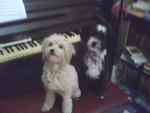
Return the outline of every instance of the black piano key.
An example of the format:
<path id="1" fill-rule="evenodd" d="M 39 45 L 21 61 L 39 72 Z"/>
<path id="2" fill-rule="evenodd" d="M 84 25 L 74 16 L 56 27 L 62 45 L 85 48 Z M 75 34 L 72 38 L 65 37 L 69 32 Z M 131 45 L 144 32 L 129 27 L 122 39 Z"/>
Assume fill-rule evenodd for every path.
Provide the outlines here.
<path id="1" fill-rule="evenodd" d="M 31 47 L 32 47 L 28 41 L 27 44 L 28 45 Z"/>
<path id="2" fill-rule="evenodd" d="M 4 55 L 3 51 L 1 50 L 0 49 L 0 54 L 3 55 Z"/>
<path id="3" fill-rule="evenodd" d="M 39 40 L 36 40 L 37 43 L 40 44 Z"/>
<path id="4" fill-rule="evenodd" d="M 31 42 L 28 42 L 28 43 L 30 47 L 34 47 Z"/>
<path id="5" fill-rule="evenodd" d="M 66 39 L 67 37 L 68 39 L 68 35 L 64 35 Z"/>
<path id="6" fill-rule="evenodd" d="M 10 46 L 9 49 L 11 52 L 14 52 L 13 48 Z"/>
<path id="7" fill-rule="evenodd" d="M 42 40 L 35 40 L 41 45 L 42 44 Z"/>
<path id="8" fill-rule="evenodd" d="M 21 51 L 20 47 L 17 45 L 14 46 L 16 47 L 18 51 Z"/>
<path id="9" fill-rule="evenodd" d="M 22 46 L 26 49 L 28 49 L 28 48 L 23 42 Z"/>
<path id="10" fill-rule="evenodd" d="M 5 50 L 9 53 L 11 53 L 8 47 L 5 47 Z"/>
<path id="11" fill-rule="evenodd" d="M 41 45 L 39 41 L 37 39 L 36 42 L 40 45 Z"/>
<path id="12" fill-rule="evenodd" d="M 23 50 L 27 49 L 22 45 L 24 44 L 20 44 L 20 45 L 23 49 Z"/>
<path id="13" fill-rule="evenodd" d="M 72 36 L 74 35 L 69 32 L 65 33 L 71 37 Z"/>
<path id="14" fill-rule="evenodd" d="M 31 44 L 35 47 L 36 46 L 34 42 L 31 42 Z"/>
<path id="15" fill-rule="evenodd" d="M 32 47 L 28 41 L 27 44 L 31 47 Z"/>
<path id="16" fill-rule="evenodd" d="M 31 43 L 35 46 L 36 46 L 38 45 L 34 42 Z"/>
<path id="17" fill-rule="evenodd" d="M 23 50 L 24 50 L 24 48 L 21 44 L 17 45 Z"/>

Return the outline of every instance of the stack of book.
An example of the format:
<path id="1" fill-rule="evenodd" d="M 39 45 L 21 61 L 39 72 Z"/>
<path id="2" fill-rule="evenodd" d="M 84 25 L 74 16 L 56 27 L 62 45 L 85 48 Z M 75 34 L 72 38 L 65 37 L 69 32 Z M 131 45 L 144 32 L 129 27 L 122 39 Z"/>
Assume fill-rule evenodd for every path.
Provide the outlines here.
<path id="1" fill-rule="evenodd" d="M 144 65 L 143 71 L 149 75 L 150 75 L 150 62 L 146 63 Z"/>
<path id="2" fill-rule="evenodd" d="M 121 54 L 121 59 L 137 67 L 138 67 L 147 62 L 149 61 L 147 59 L 140 50 L 135 46 L 126 46 L 123 51 L 122 56 Z"/>

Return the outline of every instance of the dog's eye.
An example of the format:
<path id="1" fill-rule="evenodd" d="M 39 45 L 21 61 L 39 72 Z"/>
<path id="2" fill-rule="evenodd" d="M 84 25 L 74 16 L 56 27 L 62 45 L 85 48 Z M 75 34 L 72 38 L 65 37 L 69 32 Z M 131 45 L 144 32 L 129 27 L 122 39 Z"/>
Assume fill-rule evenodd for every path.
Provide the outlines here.
<path id="1" fill-rule="evenodd" d="M 64 47 L 61 45 L 59 45 L 59 48 L 62 49 Z"/>
<path id="2" fill-rule="evenodd" d="M 49 43 L 48 47 L 49 46 L 52 46 L 53 44 L 54 43 Z"/>

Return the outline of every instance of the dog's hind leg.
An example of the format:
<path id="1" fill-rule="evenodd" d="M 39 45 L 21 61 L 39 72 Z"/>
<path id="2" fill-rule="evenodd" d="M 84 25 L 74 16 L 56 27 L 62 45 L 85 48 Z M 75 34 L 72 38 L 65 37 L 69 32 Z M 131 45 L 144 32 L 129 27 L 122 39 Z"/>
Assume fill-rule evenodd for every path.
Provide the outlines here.
<path id="1" fill-rule="evenodd" d="M 55 96 L 54 92 L 50 91 L 51 90 L 46 90 L 46 94 L 45 99 L 43 105 L 41 109 L 43 112 L 47 112 L 48 111 L 53 107 L 55 100 Z"/>
<path id="2" fill-rule="evenodd" d="M 99 96 L 101 100 L 104 100 L 106 96 L 105 94 L 107 81 L 106 79 L 107 78 L 102 75 L 101 78 L 100 78 L 91 82 L 94 82 L 92 83 L 93 85 L 93 89 L 97 96 Z"/>
<path id="3" fill-rule="evenodd" d="M 72 113 L 72 101 L 71 96 L 63 96 L 62 110 L 63 113 Z"/>

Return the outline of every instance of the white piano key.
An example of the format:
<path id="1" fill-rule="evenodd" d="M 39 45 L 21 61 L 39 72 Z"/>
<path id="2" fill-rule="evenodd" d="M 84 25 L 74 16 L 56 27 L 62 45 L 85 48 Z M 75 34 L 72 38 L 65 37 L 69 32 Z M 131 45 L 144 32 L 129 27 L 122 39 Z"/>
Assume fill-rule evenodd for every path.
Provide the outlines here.
<path id="1" fill-rule="evenodd" d="M 4 49 L 3 50 L 4 55 L 0 57 L 0 61 L 2 62 L 6 61 L 10 59 L 9 57 L 9 53 Z"/>
<path id="2" fill-rule="evenodd" d="M 25 45 L 29 48 L 26 50 L 26 54 L 31 55 L 32 54 L 32 50 L 31 45 L 30 47 L 28 43 L 25 43 Z"/>
<path id="3" fill-rule="evenodd" d="M 11 47 L 15 50 L 14 51 L 15 58 L 23 57 L 23 56 L 22 52 L 18 50 L 15 46 Z"/>
<path id="4" fill-rule="evenodd" d="M 37 52 L 41 52 L 41 45 L 35 40 L 34 39 L 34 43 L 36 43 L 37 47 L 36 46 Z"/>

